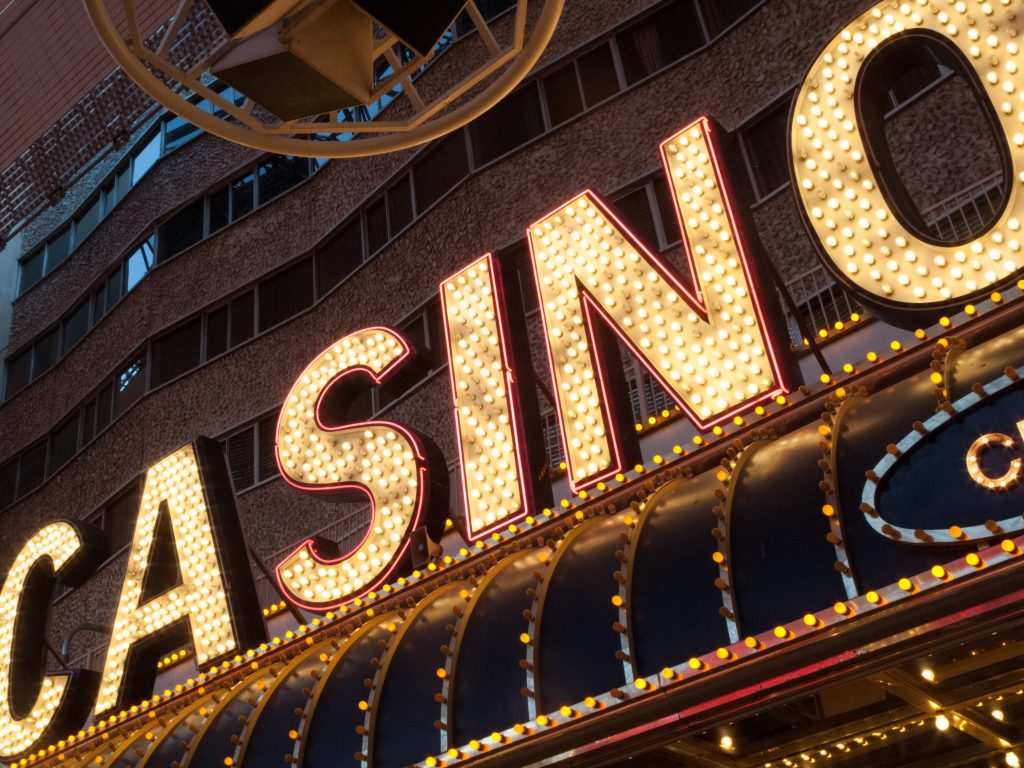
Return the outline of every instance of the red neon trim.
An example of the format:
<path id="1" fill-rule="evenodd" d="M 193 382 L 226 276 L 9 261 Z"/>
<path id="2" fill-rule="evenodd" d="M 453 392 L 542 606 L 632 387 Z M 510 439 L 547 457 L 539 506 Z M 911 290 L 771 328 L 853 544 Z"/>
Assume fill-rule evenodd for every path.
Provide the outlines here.
<path id="1" fill-rule="evenodd" d="M 471 539 L 481 538 L 525 518 L 534 505 L 533 487 L 527 480 L 528 475 L 523 464 L 527 451 L 527 446 L 521 435 L 524 430 L 522 423 L 522 415 L 518 407 L 519 399 L 515 373 L 508 357 L 508 350 L 511 340 L 507 333 L 505 312 L 503 304 L 504 292 L 500 276 L 495 270 L 495 260 L 490 252 L 441 281 L 440 289 L 442 309 L 444 313 L 444 334 L 449 366 L 449 378 L 457 439 L 460 450 L 459 471 L 466 513 L 466 527 L 468 535 Z M 492 298 L 498 330 L 500 351 L 511 427 L 513 432 L 514 451 L 519 481 L 519 487 L 523 503 L 519 511 L 479 530 L 474 529 L 470 508 L 467 472 L 462 449 L 463 442 L 461 430 L 456 382 L 448 320 L 448 307 L 445 286 L 457 276 L 482 263 L 487 263 Z"/>
<path id="2" fill-rule="evenodd" d="M 316 398 L 314 421 L 322 431 L 329 432 L 375 427 L 391 429 L 401 434 L 413 447 L 419 474 L 416 507 L 402 542 L 386 568 L 358 593 L 349 593 L 342 601 L 325 603 L 308 602 L 297 597 L 285 583 L 281 572 L 284 563 L 305 549 L 313 561 L 320 565 L 336 565 L 348 559 L 363 546 L 370 537 L 377 514 L 375 497 L 362 483 L 346 482 L 330 485 L 300 483 L 290 478 L 281 464 L 278 440 L 288 398 L 279 415 L 275 435 L 275 459 L 281 476 L 292 487 L 306 492 L 329 493 L 341 490 L 356 490 L 368 496 L 371 508 L 371 519 L 365 535 L 355 547 L 333 559 L 322 558 L 314 547 L 312 539 L 307 539 L 275 565 L 275 577 L 282 594 L 295 605 L 317 613 L 342 606 L 362 597 L 385 583 L 400 563 L 410 544 L 408 533 L 417 528 L 422 519 L 427 483 L 427 467 L 423 449 L 417 437 L 403 426 L 390 421 L 371 421 L 335 426 L 325 426 L 320 417 L 320 410 L 323 400 L 333 387 L 352 373 L 366 372 L 377 387 L 413 353 L 409 342 L 396 331 L 383 327 L 370 327 L 350 334 L 333 343 L 320 352 L 296 379 L 296 383 L 315 368 L 322 356 L 346 339 L 370 332 L 381 332 L 397 340 L 403 351 L 378 373 L 366 366 L 359 365 L 343 370 L 327 383 Z M 296 387 L 294 383 L 288 397 Z"/>
<path id="3" fill-rule="evenodd" d="M 768 392 L 755 395 L 706 421 L 702 420 L 682 398 L 678 404 L 687 416 L 700 430 L 705 431 L 758 403 L 767 401 L 790 390 L 783 377 L 755 283 L 752 279 L 743 232 L 737 225 L 732 208 L 732 197 L 718 159 L 709 118 L 702 116 L 676 132 L 659 144 L 663 168 L 670 184 L 674 185 L 666 147 L 685 132 L 697 127 L 704 136 L 741 266 L 761 332 L 771 371 L 778 386 Z M 655 270 L 705 322 L 710 323 L 710 316 L 699 291 L 701 282 L 690 248 L 689 233 L 679 207 L 676 193 L 672 195 L 673 205 L 685 255 L 697 294 L 692 294 L 677 278 L 674 269 L 660 260 L 643 243 L 603 202 L 592 190 L 586 189 L 568 201 L 559 205 L 530 225 L 527 239 L 531 257 L 531 262 L 545 333 L 545 347 L 552 376 L 556 370 L 553 357 L 548 326 L 531 232 L 552 216 L 586 198 L 608 219 L 615 223 L 631 245 L 650 262 Z M 604 367 L 599 348 L 589 343 L 600 394 L 600 407 L 607 426 L 614 467 L 599 475 L 588 476 L 579 481 L 573 475 L 571 457 L 564 430 L 560 429 L 560 438 L 568 467 L 567 478 L 573 492 L 587 489 L 627 469 L 622 460 L 622 447 L 617 435 L 614 420 L 609 418 L 607 389 L 604 378 Z M 588 339 L 593 340 L 593 313 L 599 315 L 651 375 L 671 393 L 676 390 L 618 328 L 601 304 L 590 297 L 586 288 L 577 281 Z M 555 397 L 560 425 L 565 423 L 560 397 Z"/>
<path id="4" fill-rule="evenodd" d="M 756 284 L 753 280 L 746 249 L 745 234 L 738 224 L 733 211 L 732 195 L 728 185 L 728 176 L 722 170 L 715 143 L 712 138 L 713 127 L 708 117 L 703 116 L 682 130 L 686 130 L 699 122 L 705 137 L 712 164 L 715 170 L 716 181 L 722 192 L 723 207 L 733 232 L 741 267 L 747 280 L 748 288 L 765 341 L 766 353 L 769 357 L 771 370 L 779 386 L 777 394 L 787 394 L 790 390 L 785 381 L 777 357 L 777 352 L 769 333 Z M 686 225 L 679 210 L 677 195 L 672 195 L 673 206 L 676 211 L 677 221 L 682 229 Z M 665 171 L 669 173 L 666 149 L 671 140 L 667 139 L 660 144 Z M 767 399 L 767 395 L 750 399 L 744 402 L 749 404 Z M 692 268 L 693 263 L 692 256 L 689 252 L 688 243 L 684 237 L 683 241 Z"/>

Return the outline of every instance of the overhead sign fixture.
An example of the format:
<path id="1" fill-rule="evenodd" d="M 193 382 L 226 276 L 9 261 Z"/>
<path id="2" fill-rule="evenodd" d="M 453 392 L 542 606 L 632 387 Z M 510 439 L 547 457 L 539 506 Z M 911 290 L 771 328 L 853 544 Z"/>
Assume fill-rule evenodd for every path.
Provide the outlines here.
<path id="1" fill-rule="evenodd" d="M 409 3 L 398 0 L 180 0 L 174 16 L 153 31 L 142 28 L 142 0 L 85 0 L 86 8 L 101 39 L 121 68 L 158 103 L 211 134 L 264 151 L 310 157 L 353 157 L 379 154 L 415 146 L 461 127 L 492 107 L 512 90 L 535 65 L 553 34 L 564 0 L 518 0 L 507 13 L 485 15 L 474 0 L 434 0 L 428 3 Z M 463 77 L 455 81 L 447 71 L 438 83 L 429 83 L 431 64 L 442 55 L 461 56 L 467 63 Z"/>

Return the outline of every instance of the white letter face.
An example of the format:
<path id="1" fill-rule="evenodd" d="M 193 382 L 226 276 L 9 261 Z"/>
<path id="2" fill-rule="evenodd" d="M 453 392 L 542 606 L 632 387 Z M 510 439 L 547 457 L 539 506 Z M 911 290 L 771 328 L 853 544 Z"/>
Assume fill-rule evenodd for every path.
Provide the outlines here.
<path id="1" fill-rule="evenodd" d="M 703 429 L 732 416 L 755 403 L 784 391 L 742 240 L 734 222 L 731 205 L 715 153 L 709 122 L 703 117 L 663 143 L 662 153 L 682 227 L 683 241 L 700 296 L 691 296 L 666 265 L 653 256 L 591 192 L 584 192 L 529 228 L 529 238 L 571 486 L 577 490 L 626 469 L 605 386 L 603 365 L 617 366 L 618 360 L 596 360 L 592 323 L 606 323 Z"/>
<path id="2" fill-rule="evenodd" d="M 812 66 L 797 97 L 790 134 L 791 153 L 798 195 L 827 259 L 851 284 L 893 306 L 922 307 L 952 303 L 983 293 L 1020 271 L 1024 201 L 1020 185 L 1024 168 L 1024 114 L 1019 103 L 1024 83 L 1024 56 L 1019 43 L 1024 20 L 1019 3 L 899 3 L 890 1 L 880 3 L 852 22 L 831 41 Z M 996 113 L 1012 166 L 1008 203 L 996 223 L 979 237 L 959 245 L 939 245 L 919 238 L 899 220 L 882 193 L 868 154 L 857 104 L 857 80 L 873 51 L 894 36 L 923 32 L 941 36 L 956 47 L 974 69 Z"/>

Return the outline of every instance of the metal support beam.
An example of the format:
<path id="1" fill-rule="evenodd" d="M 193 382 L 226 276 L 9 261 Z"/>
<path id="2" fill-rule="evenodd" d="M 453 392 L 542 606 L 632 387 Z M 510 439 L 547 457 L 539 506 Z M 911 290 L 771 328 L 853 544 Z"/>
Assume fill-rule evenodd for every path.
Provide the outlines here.
<path id="1" fill-rule="evenodd" d="M 916 680 L 911 674 L 901 669 L 893 669 L 871 676 L 871 681 L 883 688 L 888 692 L 919 708 L 925 714 L 931 716 L 945 715 L 950 721 L 950 727 L 955 727 L 991 747 L 998 749 L 1007 749 L 1013 746 L 1012 734 L 997 721 L 980 711 L 954 706 L 942 701 L 941 697 L 935 696 L 921 689 Z"/>

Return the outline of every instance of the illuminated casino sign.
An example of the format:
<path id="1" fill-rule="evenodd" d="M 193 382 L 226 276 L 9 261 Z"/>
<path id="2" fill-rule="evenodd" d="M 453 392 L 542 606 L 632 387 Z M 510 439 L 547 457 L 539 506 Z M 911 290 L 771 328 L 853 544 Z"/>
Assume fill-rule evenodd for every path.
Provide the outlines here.
<path id="1" fill-rule="evenodd" d="M 420 572 L 407 564 L 414 531 L 439 542 L 450 502 L 444 456 L 427 436 L 390 421 L 346 422 L 346 405 L 359 390 L 378 385 L 417 357 L 411 343 L 389 327 L 366 328 L 343 336 L 309 362 L 285 397 L 276 431 L 280 474 L 300 493 L 359 491 L 371 501 L 367 537 L 348 553 L 311 538 L 275 566 L 280 589 L 291 603 L 323 615 L 282 641 L 267 642 L 223 456 L 204 438 L 178 449 L 148 470 L 103 674 L 80 671 L 44 675 L 36 654 L 53 585 L 89 575 L 89 533 L 70 523 L 50 523 L 23 545 L 0 591 L 0 759 L 38 759 L 66 752 L 103 763 L 142 738 L 187 764 L 267 765 L 268 756 L 313 765 L 341 749 L 374 766 L 458 762 L 675 684 L 946 585 L 1021 554 L 1013 536 L 1024 528 L 1017 496 L 1024 464 L 1024 398 L 1018 367 L 994 362 L 1020 342 L 985 351 L 994 333 L 978 319 L 978 356 L 941 337 L 930 359 L 922 345 L 870 395 L 857 372 L 796 396 L 795 365 L 776 342 L 775 320 L 723 169 L 719 128 L 702 117 L 666 139 L 659 149 L 675 202 L 692 291 L 588 190 L 563 203 L 526 229 L 572 498 L 550 509 L 531 387 L 521 385 L 523 320 L 505 300 L 501 262 L 488 254 L 477 258 L 440 284 L 467 547 Z M 1024 173 L 1024 114 L 1014 107 L 1024 63 L 1014 2 L 952 4 L 883 2 L 842 29 L 816 60 L 796 100 L 791 128 L 792 179 L 824 259 L 866 302 L 916 318 L 988 297 L 995 315 L 1017 294 L 1024 198 L 1014 184 L 998 221 L 975 241 L 946 247 L 925 240 L 899 211 L 898 180 L 878 164 L 859 95 L 862 80 L 892 40 L 917 35 L 939 40 L 974 71 L 1016 179 Z M 738 427 L 742 440 L 702 441 L 644 466 L 615 363 L 621 342 L 702 430 Z M 94 743 L 92 735 L 141 718 L 176 695 L 153 695 L 156 658 L 182 645 L 191 646 L 202 674 L 181 687 L 183 706 L 120 741 Z M 180 574 L 175 588 L 155 594 L 148 572 L 159 547 L 173 550 Z M 276 710 L 296 722 L 271 744 L 250 722 Z M 329 699 L 360 721 L 345 735 L 315 717 Z M 223 674 L 237 685 L 214 701 L 206 686 Z M 372 662 L 373 676 L 357 678 L 345 659 Z M 91 709 L 99 723 L 49 747 L 81 726 Z M 582 680 L 572 657 L 595 659 Z M 430 645 L 443 651 L 426 669 L 421 656 Z M 417 695 L 432 703 L 430 719 L 414 708 Z M 765 576 L 765 562 L 794 565 Z M 401 745 L 380 734 L 401 727 Z"/>

